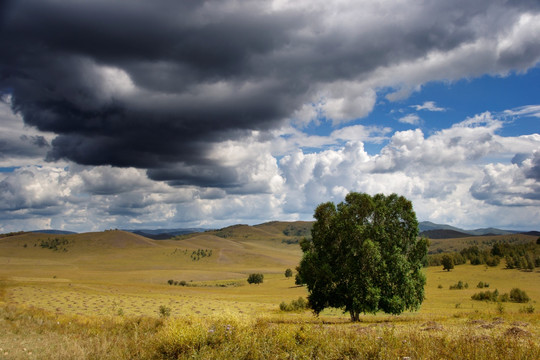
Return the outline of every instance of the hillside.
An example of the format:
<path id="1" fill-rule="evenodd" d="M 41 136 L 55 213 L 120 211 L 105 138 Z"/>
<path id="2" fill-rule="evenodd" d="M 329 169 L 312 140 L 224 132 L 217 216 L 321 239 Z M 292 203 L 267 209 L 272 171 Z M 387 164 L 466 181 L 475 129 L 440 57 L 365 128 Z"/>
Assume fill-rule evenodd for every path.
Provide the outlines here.
<path id="1" fill-rule="evenodd" d="M 216 230 L 209 230 L 202 233 L 195 233 L 177 236 L 174 239 L 178 240 L 197 237 L 203 234 L 211 235 L 226 239 L 234 239 L 238 241 L 254 240 L 261 241 L 272 241 L 286 243 L 290 244 L 297 243 L 304 237 L 311 237 L 311 230 L 313 222 L 302 221 L 290 222 L 285 222 L 273 221 L 252 226 L 243 224 L 234 225 Z"/>
<path id="2" fill-rule="evenodd" d="M 420 236 L 429 238 L 430 239 L 448 239 L 457 238 L 470 237 L 471 235 L 459 231 L 448 229 L 437 229 L 435 230 L 430 230 L 424 231 L 420 233 Z"/>
<path id="3" fill-rule="evenodd" d="M 535 242 L 538 237 L 524 234 L 513 234 L 509 235 L 496 235 L 474 236 L 454 238 L 430 239 L 429 254 L 444 252 L 452 252 L 456 251 L 458 252 L 465 248 L 472 246 L 477 246 L 482 250 L 491 248 L 494 244 L 498 243 L 521 244 Z"/>

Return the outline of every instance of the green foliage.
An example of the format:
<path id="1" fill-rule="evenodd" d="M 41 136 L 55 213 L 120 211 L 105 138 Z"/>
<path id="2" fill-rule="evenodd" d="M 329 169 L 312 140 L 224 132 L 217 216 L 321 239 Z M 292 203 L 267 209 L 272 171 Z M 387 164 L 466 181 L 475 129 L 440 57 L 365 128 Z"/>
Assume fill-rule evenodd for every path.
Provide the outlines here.
<path id="1" fill-rule="evenodd" d="M 488 291 L 480 292 L 475 294 L 470 297 L 474 300 L 477 300 L 507 302 L 509 301 L 519 303 L 525 303 L 530 301 L 530 299 L 526 292 L 518 288 L 513 288 L 510 292 L 510 294 L 507 293 L 500 295 L 497 289 L 492 292 Z"/>
<path id="2" fill-rule="evenodd" d="M 289 268 L 287 269 L 286 269 L 284 274 L 286 278 L 292 277 L 293 273 L 293 271 Z"/>
<path id="3" fill-rule="evenodd" d="M 0 238 L 2 238 L 16 236 L 25 234 L 25 231 L 17 231 L 19 232 L 14 232 L 4 233 L 0 234 Z"/>
<path id="4" fill-rule="evenodd" d="M 513 288 L 510 292 L 510 300 L 513 302 L 521 303 L 525 303 L 530 301 L 530 299 L 526 292 L 518 288 Z"/>
<path id="5" fill-rule="evenodd" d="M 169 317 L 171 313 L 171 308 L 164 305 L 160 305 L 158 312 L 161 318 L 162 317 Z"/>
<path id="6" fill-rule="evenodd" d="M 307 300 L 300 296 L 297 300 L 293 300 L 289 303 L 281 302 L 279 307 L 281 311 L 289 312 L 296 311 L 301 311 L 305 310 L 309 308 L 309 304 Z"/>
<path id="7" fill-rule="evenodd" d="M 454 268 L 454 265 L 453 258 L 448 255 L 444 255 L 442 258 L 443 271 L 444 270 L 445 270 L 449 271 Z"/>
<path id="8" fill-rule="evenodd" d="M 519 309 L 519 312 L 522 313 L 531 314 L 535 312 L 535 309 L 533 305 L 531 304 L 527 306 L 525 306 Z"/>
<path id="9" fill-rule="evenodd" d="M 471 297 L 471 299 L 481 301 L 497 301 L 499 297 L 499 293 L 497 289 L 493 291 L 485 291 L 474 294 Z"/>
<path id="10" fill-rule="evenodd" d="M 264 277 L 264 275 L 260 273 L 253 273 L 249 275 L 247 281 L 250 284 L 258 284 L 263 283 Z"/>
<path id="11" fill-rule="evenodd" d="M 473 265 L 480 265 L 484 264 L 493 267 L 498 266 L 503 257 L 506 263 L 506 268 L 511 269 L 519 269 L 529 271 L 533 271 L 535 267 L 540 267 L 540 249 L 534 243 L 524 244 L 515 244 L 495 242 L 490 250 L 480 250 L 478 246 L 474 245 L 463 249 L 459 253 L 439 254 L 428 255 L 428 266 L 438 266 L 443 265 L 442 261 L 443 257 L 448 256 L 452 257 L 455 265 L 462 264 L 468 260 Z"/>
<path id="12" fill-rule="evenodd" d="M 451 257 L 452 261 L 455 266 L 465 264 L 467 261 L 467 259 L 463 257 L 460 253 L 456 252 L 454 253 L 444 253 L 432 254 L 428 255 L 427 260 L 427 266 L 442 266 L 443 262 L 442 261 L 443 257 L 447 256 Z"/>
<path id="13" fill-rule="evenodd" d="M 192 261 L 198 261 L 203 258 L 207 257 L 211 257 L 213 252 L 212 249 L 198 249 L 193 251 L 190 257 L 191 257 Z"/>
<path id="14" fill-rule="evenodd" d="M 299 238 L 286 238 L 288 239 L 283 239 L 282 242 L 283 243 L 291 245 L 292 244 L 299 244 L 300 241 Z"/>
<path id="15" fill-rule="evenodd" d="M 489 283 L 481 281 L 477 284 L 477 288 L 487 288 L 489 287 Z"/>
<path id="16" fill-rule="evenodd" d="M 67 252 L 68 250 L 67 249 L 70 242 L 67 239 L 63 238 L 59 238 L 49 239 L 49 238 L 46 240 L 40 240 L 39 245 L 40 247 L 57 251 Z"/>
<path id="17" fill-rule="evenodd" d="M 312 224 L 308 223 L 307 223 L 302 226 L 301 226 L 297 224 L 292 225 L 292 224 L 287 226 L 283 231 L 283 234 L 287 236 L 296 237 L 309 237 L 311 233 Z"/>
<path id="18" fill-rule="evenodd" d="M 457 284 L 452 285 L 448 288 L 451 290 L 457 290 L 468 289 L 469 286 L 468 283 L 463 283 L 460 279 Z"/>
<path id="19" fill-rule="evenodd" d="M 300 245 L 304 254 L 298 269 L 300 281 L 307 285 L 310 305 L 317 314 L 327 307 L 340 308 L 349 313 L 352 321 L 359 321 L 359 313 L 374 313 L 381 311 L 397 315 L 407 309 L 418 309 L 424 298 L 425 279 L 421 269 L 427 253 L 427 239 L 418 238 L 418 223 L 410 201 L 395 194 L 387 196 L 380 194 L 373 196 L 353 192 L 348 194 L 344 202 L 336 206 L 330 202 L 318 205 L 314 215 L 316 221 L 312 228 L 312 241 L 302 241 Z"/>

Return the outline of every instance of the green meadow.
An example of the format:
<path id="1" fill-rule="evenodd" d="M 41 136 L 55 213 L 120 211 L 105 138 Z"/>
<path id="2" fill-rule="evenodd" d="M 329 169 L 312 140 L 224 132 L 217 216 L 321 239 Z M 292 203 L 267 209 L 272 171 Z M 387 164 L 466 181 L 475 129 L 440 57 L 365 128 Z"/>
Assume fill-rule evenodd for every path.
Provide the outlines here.
<path id="1" fill-rule="evenodd" d="M 426 267 L 426 298 L 420 310 L 395 316 L 380 314 L 362 316 L 361 323 L 349 323 L 349 316 L 336 309 L 325 310 L 318 318 L 308 311 L 283 312 L 278 304 L 307 296 L 306 288 L 294 285 L 294 277 L 286 278 L 283 274 L 288 267 L 294 270 L 302 255 L 297 240 L 309 232 L 309 223 L 282 223 L 274 222 L 253 227 L 240 225 L 221 230 L 183 236 L 170 240 L 153 240 L 118 230 L 72 235 L 24 234 L 0 238 L 0 359 L 100 359 L 104 358 L 147 359 L 197 358 L 202 359 L 359 359 L 363 358 L 458 359 L 540 359 L 540 270 L 530 272 L 504 269 L 504 261 L 497 267 L 459 265 L 449 272 L 439 267 Z M 501 295 L 517 287 L 525 291 L 531 300 L 527 303 L 473 301 L 470 296 L 480 291 L 497 289 Z M 472 242 L 504 241 L 503 237 L 437 240 L 435 246 L 463 248 Z M 248 284 L 246 280 L 250 273 L 264 273 L 263 284 Z M 536 237 L 520 235 L 519 242 L 536 241 Z M 450 290 L 459 281 L 469 286 L 460 290 Z M 489 284 L 489 288 L 477 289 L 479 281 Z"/>

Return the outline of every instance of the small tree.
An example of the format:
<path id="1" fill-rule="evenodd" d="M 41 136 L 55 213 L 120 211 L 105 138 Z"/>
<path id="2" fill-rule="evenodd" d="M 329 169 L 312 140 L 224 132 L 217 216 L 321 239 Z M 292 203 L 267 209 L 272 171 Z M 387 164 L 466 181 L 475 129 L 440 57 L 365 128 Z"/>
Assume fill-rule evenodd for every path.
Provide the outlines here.
<path id="1" fill-rule="evenodd" d="M 449 271 L 454 268 L 454 263 L 452 257 L 448 255 L 444 255 L 442 259 L 443 270 L 445 270 Z"/>
<path id="2" fill-rule="evenodd" d="M 286 278 L 292 277 L 293 273 L 291 269 L 289 268 L 287 269 L 286 269 L 284 274 Z"/>
<path id="3" fill-rule="evenodd" d="M 264 276 L 263 274 L 259 273 L 253 273 L 248 276 L 247 282 L 250 284 L 259 284 L 263 282 Z"/>

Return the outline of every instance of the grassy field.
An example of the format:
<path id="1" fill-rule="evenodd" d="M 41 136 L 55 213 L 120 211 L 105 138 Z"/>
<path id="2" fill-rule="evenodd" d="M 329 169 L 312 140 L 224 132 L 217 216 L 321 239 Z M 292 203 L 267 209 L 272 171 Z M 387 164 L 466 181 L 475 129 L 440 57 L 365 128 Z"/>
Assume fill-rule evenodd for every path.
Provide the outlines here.
<path id="1" fill-rule="evenodd" d="M 426 299 L 419 312 L 392 316 L 381 314 L 362 316 L 362 323 L 350 324 L 348 315 L 338 310 L 326 310 L 317 318 L 309 312 L 281 312 L 279 303 L 307 296 L 306 288 L 294 286 L 294 278 L 285 278 L 284 271 L 297 265 L 302 253 L 296 243 L 289 244 L 300 232 L 283 223 L 270 223 L 258 226 L 255 235 L 248 227 L 240 226 L 226 229 L 220 233 L 211 232 L 182 237 L 177 240 L 155 241 L 121 231 L 71 235 L 24 234 L 0 239 L 0 359 L 136 358 L 267 359 L 321 358 L 326 359 L 360 358 L 463 359 L 540 359 L 540 271 L 526 272 L 495 267 L 461 265 L 448 272 L 439 267 L 427 267 Z M 473 301 L 471 295 L 482 290 L 497 290 L 502 294 L 515 287 L 525 290 L 532 300 L 526 304 Z M 246 281 L 248 273 L 261 272 L 265 276 L 262 285 L 249 285 Z M 458 281 L 469 284 L 467 289 L 449 290 Z M 168 285 L 167 280 L 186 281 L 186 286 Z M 479 281 L 490 283 L 489 289 L 475 288 Z"/>

